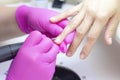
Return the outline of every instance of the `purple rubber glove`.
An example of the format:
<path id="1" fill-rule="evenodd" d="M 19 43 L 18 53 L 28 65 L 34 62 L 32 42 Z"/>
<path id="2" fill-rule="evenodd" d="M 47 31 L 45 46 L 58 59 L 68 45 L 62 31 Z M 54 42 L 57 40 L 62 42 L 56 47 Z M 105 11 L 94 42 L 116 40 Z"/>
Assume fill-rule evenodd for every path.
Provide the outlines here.
<path id="1" fill-rule="evenodd" d="M 57 23 L 51 23 L 49 19 L 53 16 L 57 15 L 58 13 L 54 11 L 46 9 L 40 8 L 36 8 L 25 6 L 20 6 L 16 11 L 16 19 L 21 30 L 26 33 L 29 33 L 34 30 L 38 30 L 39 31 L 43 34 L 44 34 L 50 38 L 54 38 L 58 36 L 63 30 L 67 24 L 68 22 L 68 20 L 66 19 L 61 21 Z M 62 52 L 66 52 L 67 50 L 67 44 L 70 44 L 71 43 L 74 36 L 74 32 L 72 32 L 72 33 L 68 35 L 65 39 L 60 45 L 60 49 Z"/>
<path id="2" fill-rule="evenodd" d="M 26 40 L 20 49 L 17 55 L 13 61 L 8 72 L 8 74 L 6 80 L 51 80 L 53 76 L 55 69 L 56 59 L 57 53 L 58 55 L 59 48 L 53 41 L 44 35 L 43 36 L 40 32 L 36 31 L 33 31 Z"/>

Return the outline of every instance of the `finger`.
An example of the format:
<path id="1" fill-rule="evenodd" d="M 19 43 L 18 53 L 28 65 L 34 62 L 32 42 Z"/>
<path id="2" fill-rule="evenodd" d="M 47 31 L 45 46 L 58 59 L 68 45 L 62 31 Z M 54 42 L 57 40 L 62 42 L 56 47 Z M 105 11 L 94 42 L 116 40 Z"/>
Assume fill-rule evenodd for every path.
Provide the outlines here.
<path id="1" fill-rule="evenodd" d="M 75 33 L 75 31 L 71 32 L 73 33 L 70 33 L 60 45 L 60 51 L 64 53 L 68 52 L 67 51 L 67 45 L 71 43 L 74 37 Z"/>
<path id="2" fill-rule="evenodd" d="M 46 53 L 47 52 L 51 49 L 53 45 L 53 41 L 44 35 L 43 34 L 43 39 L 39 42 L 38 46 L 38 50 L 40 50 L 40 52 Z"/>
<path id="3" fill-rule="evenodd" d="M 63 20 L 57 23 L 63 30 L 67 25 L 69 22 L 69 20 L 67 19 L 63 19 Z"/>
<path id="4" fill-rule="evenodd" d="M 67 45 L 64 41 L 60 44 L 59 48 L 60 46 L 60 51 L 64 53 L 66 53 L 67 49 Z"/>
<path id="5" fill-rule="evenodd" d="M 63 41 L 66 36 L 74 30 L 75 30 L 78 25 L 80 24 L 83 19 L 84 18 L 86 9 L 82 9 L 82 11 L 77 14 L 70 22 L 65 28 L 61 34 L 56 38 L 55 42 L 58 44 L 59 44 Z"/>
<path id="6" fill-rule="evenodd" d="M 24 43 L 24 45 L 28 46 L 32 46 L 37 45 L 37 43 L 41 41 L 42 37 L 42 34 L 38 31 L 35 31 L 31 32 L 29 36 L 27 38 Z"/>
<path id="7" fill-rule="evenodd" d="M 104 36 L 105 42 L 109 45 L 113 44 L 112 43 L 112 38 L 114 34 L 115 33 L 119 23 L 119 16 L 118 15 L 114 15 L 109 21 L 107 24 L 105 31 L 105 35 Z"/>
<path id="8" fill-rule="evenodd" d="M 50 18 L 50 21 L 54 23 L 58 22 L 62 20 L 71 16 L 76 15 L 81 8 L 82 7 L 82 3 L 76 6 L 71 9 L 69 9 L 62 13 L 56 16 Z"/>
<path id="9" fill-rule="evenodd" d="M 85 59 L 89 54 L 94 45 L 102 30 L 104 25 L 106 24 L 106 21 L 96 20 L 98 19 L 96 19 L 92 27 L 89 32 L 86 43 L 85 44 L 85 45 L 82 50 L 80 56 L 82 59 Z"/>
<path id="10" fill-rule="evenodd" d="M 91 26 L 92 22 L 93 22 L 93 18 L 91 16 L 87 15 L 86 16 L 83 21 L 80 25 L 76 30 L 76 34 L 73 41 L 69 47 L 67 54 L 68 57 L 69 55 L 69 57 L 73 55 L 81 43 L 87 32 Z"/>
<path id="11" fill-rule="evenodd" d="M 48 26 L 46 30 L 55 37 L 60 34 L 63 30 L 61 27 L 55 24 L 51 24 L 49 28 Z"/>
<path id="12" fill-rule="evenodd" d="M 48 37 L 52 39 L 53 37 L 54 39 L 54 36 L 48 32 L 45 32 L 44 35 L 46 35 Z"/>
<path id="13" fill-rule="evenodd" d="M 75 34 L 75 31 L 72 32 L 68 35 L 67 36 L 64 41 L 65 41 L 66 45 L 67 44 L 71 43 Z M 59 23 L 57 24 L 60 26 L 64 29 L 68 23 L 70 21 L 66 20 L 64 20 Z"/>
<path id="14" fill-rule="evenodd" d="M 55 61 L 58 53 L 59 52 L 59 48 L 55 43 L 50 50 L 48 50 L 50 51 L 45 54 L 44 55 L 44 60 L 47 62 L 51 63 Z"/>
<path id="15" fill-rule="evenodd" d="M 66 44 L 69 44 L 73 41 L 76 31 L 71 32 L 68 36 L 67 34 L 67 36 L 64 41 L 65 41 Z"/>

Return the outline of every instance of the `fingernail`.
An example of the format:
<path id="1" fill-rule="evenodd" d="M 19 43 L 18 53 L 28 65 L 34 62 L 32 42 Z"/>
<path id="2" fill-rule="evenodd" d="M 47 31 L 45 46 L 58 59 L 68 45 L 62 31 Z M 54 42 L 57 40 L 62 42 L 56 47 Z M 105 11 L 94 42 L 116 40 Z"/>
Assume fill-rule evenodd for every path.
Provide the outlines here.
<path id="1" fill-rule="evenodd" d="M 86 57 L 85 52 L 82 51 L 80 54 L 80 58 L 83 59 L 87 58 Z"/>
<path id="2" fill-rule="evenodd" d="M 112 43 L 112 38 L 108 35 L 106 35 L 106 38 L 109 45 L 113 44 Z"/>
<path id="3" fill-rule="evenodd" d="M 50 18 L 51 21 L 55 21 L 55 18 L 53 17 Z"/>
<path id="4" fill-rule="evenodd" d="M 85 58 L 85 55 L 82 53 L 81 52 L 80 58 L 83 59 Z"/>
<path id="5" fill-rule="evenodd" d="M 111 46 L 112 42 L 112 38 L 108 38 L 108 42 Z"/>
<path id="6" fill-rule="evenodd" d="M 53 41 L 55 41 L 55 43 L 60 44 L 60 38 L 57 38 Z"/>
<path id="7" fill-rule="evenodd" d="M 68 57 L 71 57 L 72 56 L 70 51 L 68 51 L 67 54 Z"/>

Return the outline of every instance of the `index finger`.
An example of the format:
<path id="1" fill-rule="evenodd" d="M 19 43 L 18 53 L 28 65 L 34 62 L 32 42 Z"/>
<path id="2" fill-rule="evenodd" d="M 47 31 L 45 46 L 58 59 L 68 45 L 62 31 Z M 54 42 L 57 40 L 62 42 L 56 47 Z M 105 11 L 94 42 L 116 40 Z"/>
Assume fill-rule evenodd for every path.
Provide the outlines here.
<path id="1" fill-rule="evenodd" d="M 50 21 L 54 23 L 58 22 L 71 16 L 76 15 L 81 8 L 82 7 L 82 3 L 80 3 L 80 4 L 76 6 L 71 9 L 69 9 L 58 15 L 50 18 Z"/>

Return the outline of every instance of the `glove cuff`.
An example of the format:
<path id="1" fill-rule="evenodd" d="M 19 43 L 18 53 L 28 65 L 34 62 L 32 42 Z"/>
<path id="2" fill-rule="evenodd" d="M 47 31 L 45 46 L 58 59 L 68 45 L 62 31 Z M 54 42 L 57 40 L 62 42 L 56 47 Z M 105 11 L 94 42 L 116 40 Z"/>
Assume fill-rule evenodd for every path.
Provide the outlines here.
<path id="1" fill-rule="evenodd" d="M 23 6 L 18 7 L 16 11 L 16 20 L 18 24 L 18 25 L 22 32 L 26 33 L 30 33 L 30 32 L 34 30 L 29 26 L 27 25 L 29 24 L 28 21 L 28 17 L 27 17 L 29 13 L 30 9 L 31 8 L 24 5 L 21 5 Z"/>

